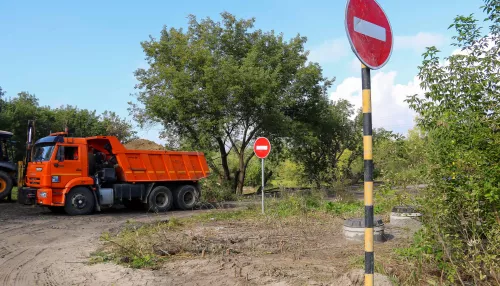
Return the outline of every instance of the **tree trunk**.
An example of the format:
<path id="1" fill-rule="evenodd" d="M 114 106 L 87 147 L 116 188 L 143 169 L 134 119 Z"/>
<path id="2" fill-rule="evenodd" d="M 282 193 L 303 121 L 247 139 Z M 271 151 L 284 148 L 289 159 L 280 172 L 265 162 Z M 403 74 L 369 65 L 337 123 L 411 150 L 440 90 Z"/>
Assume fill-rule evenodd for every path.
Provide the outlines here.
<path id="1" fill-rule="evenodd" d="M 234 175 L 232 188 L 235 193 L 237 193 L 237 188 L 238 184 L 239 176 L 240 171 L 238 170 L 236 170 Z"/>
<path id="2" fill-rule="evenodd" d="M 240 195 L 243 193 L 244 182 L 246 170 L 245 165 L 244 154 L 244 150 L 242 149 L 240 154 L 239 157 L 239 171 L 238 175 L 236 192 L 239 196 Z"/>
<path id="3" fill-rule="evenodd" d="M 231 181 L 231 176 L 228 163 L 228 152 L 226 152 L 225 147 L 225 145 L 221 138 L 217 138 L 217 141 L 219 146 L 219 150 L 221 157 L 221 162 L 223 170 L 224 179 L 227 181 Z"/>

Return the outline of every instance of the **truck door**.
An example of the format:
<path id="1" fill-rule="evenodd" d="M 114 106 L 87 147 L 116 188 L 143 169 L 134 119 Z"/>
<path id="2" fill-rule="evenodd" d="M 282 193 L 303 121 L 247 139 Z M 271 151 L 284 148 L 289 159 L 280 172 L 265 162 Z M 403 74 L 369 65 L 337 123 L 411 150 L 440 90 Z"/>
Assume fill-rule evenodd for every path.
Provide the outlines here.
<path id="1" fill-rule="evenodd" d="M 82 177 L 83 173 L 82 172 L 82 146 L 76 145 L 66 144 L 62 144 L 57 147 L 55 159 L 52 170 L 52 187 L 59 189 L 64 188 L 69 181 L 75 178 Z"/>

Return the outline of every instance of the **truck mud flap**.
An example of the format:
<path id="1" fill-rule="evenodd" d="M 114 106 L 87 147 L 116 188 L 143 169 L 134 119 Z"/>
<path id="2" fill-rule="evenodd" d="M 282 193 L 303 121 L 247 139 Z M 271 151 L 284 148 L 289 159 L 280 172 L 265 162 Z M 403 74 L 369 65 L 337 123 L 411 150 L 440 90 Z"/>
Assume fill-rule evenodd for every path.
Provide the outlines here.
<path id="1" fill-rule="evenodd" d="M 33 188 L 19 188 L 18 191 L 18 203 L 21 204 L 28 205 L 32 205 L 36 204 L 36 196 L 37 190 Z"/>

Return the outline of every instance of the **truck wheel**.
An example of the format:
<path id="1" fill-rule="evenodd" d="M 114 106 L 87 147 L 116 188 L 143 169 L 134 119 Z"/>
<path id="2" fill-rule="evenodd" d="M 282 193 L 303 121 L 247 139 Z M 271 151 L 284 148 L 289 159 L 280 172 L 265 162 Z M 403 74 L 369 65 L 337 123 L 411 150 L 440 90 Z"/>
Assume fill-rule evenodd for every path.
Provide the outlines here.
<path id="1" fill-rule="evenodd" d="M 13 187 L 12 178 L 6 173 L 2 171 L 0 171 L 0 200 L 10 195 Z"/>
<path id="2" fill-rule="evenodd" d="M 148 198 L 148 208 L 150 211 L 159 212 L 165 212 L 171 209 L 173 204 L 173 199 L 172 192 L 167 187 L 163 186 L 158 186 L 153 189 Z"/>
<path id="3" fill-rule="evenodd" d="M 84 187 L 76 187 L 69 192 L 66 196 L 65 204 L 64 208 L 67 214 L 72 215 L 86 215 L 92 213 L 94 209 L 95 204 L 95 200 L 93 195 L 91 191 Z"/>
<path id="4" fill-rule="evenodd" d="M 185 210 L 192 209 L 195 207 L 198 197 L 198 192 L 196 188 L 192 185 L 184 185 L 179 187 L 177 191 L 175 193 L 175 203 L 176 207 L 182 210 Z"/>

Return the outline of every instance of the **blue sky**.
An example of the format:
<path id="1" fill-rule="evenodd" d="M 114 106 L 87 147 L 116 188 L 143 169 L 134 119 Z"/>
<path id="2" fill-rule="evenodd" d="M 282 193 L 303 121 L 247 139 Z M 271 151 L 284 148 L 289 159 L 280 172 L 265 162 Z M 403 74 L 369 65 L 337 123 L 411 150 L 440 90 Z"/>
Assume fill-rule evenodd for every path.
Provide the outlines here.
<path id="1" fill-rule="evenodd" d="M 112 110 L 123 116 L 128 116 L 127 108 L 136 83 L 133 73 L 138 67 L 146 67 L 140 42 L 148 39 L 149 35 L 157 36 L 164 25 L 171 27 L 186 27 L 188 13 L 200 18 L 209 17 L 218 20 L 220 12 L 227 11 L 241 18 L 256 17 L 256 28 L 284 33 L 288 39 L 299 33 L 308 38 L 307 49 L 311 50 L 311 59 L 320 62 L 326 76 L 338 78 L 331 90 L 331 99 L 347 98 L 357 105 L 361 103 L 358 94 L 360 86 L 358 64 L 347 42 L 344 26 L 345 0 L 277 1 L 137 1 L 21 1 L 1 0 L 0 5 L 0 84 L 10 97 L 24 90 L 36 95 L 42 105 L 58 106 L 68 104 L 99 111 Z M 389 18 L 395 38 L 393 53 L 389 63 L 380 70 L 373 73 L 374 127 L 380 126 L 404 133 L 412 125 L 409 113 L 400 101 L 406 92 L 412 92 L 416 89 L 414 80 L 424 47 L 428 45 L 437 45 L 446 57 L 455 49 L 448 44 L 454 31 L 446 29 L 457 14 L 477 13 L 482 20 L 481 0 L 413 1 L 389 0 L 378 0 Z M 141 136 L 158 141 L 157 130 L 143 131 Z"/>

